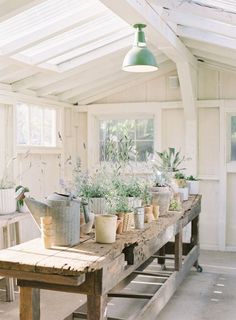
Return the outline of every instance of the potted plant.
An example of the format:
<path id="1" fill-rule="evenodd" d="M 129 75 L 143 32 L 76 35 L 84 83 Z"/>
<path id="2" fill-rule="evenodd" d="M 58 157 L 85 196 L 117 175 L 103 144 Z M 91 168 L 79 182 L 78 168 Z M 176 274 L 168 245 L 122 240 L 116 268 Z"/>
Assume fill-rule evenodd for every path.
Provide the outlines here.
<path id="1" fill-rule="evenodd" d="M 107 212 L 106 203 L 106 197 L 109 192 L 109 185 L 108 181 L 109 175 L 107 175 L 103 167 L 96 171 L 94 175 L 91 175 L 87 172 L 83 172 L 81 168 L 81 163 L 79 159 L 77 159 L 76 165 L 73 172 L 74 176 L 74 181 L 75 189 L 74 191 L 75 195 L 81 197 L 84 202 L 88 202 L 88 206 L 90 211 L 91 211 L 95 214 L 101 214 Z"/>
<path id="2" fill-rule="evenodd" d="M 191 175 L 186 178 L 187 179 L 187 183 L 189 190 L 189 194 L 195 195 L 199 193 L 199 180 L 195 177 L 194 177 Z"/>
<path id="3" fill-rule="evenodd" d="M 110 210 L 111 210 L 116 213 L 118 217 L 122 222 L 122 232 L 130 231 L 134 224 L 134 214 L 133 210 L 129 205 L 128 199 L 126 196 L 122 195 L 116 195 L 118 194 L 114 195 L 113 196 L 111 202 L 110 200 L 111 205 Z"/>
<path id="4" fill-rule="evenodd" d="M 15 189 L 15 197 L 17 201 L 16 200 L 17 206 L 17 211 L 24 213 L 28 211 L 28 209 L 26 205 L 24 200 L 25 196 L 24 193 L 29 192 L 29 188 L 18 185 Z"/>
<path id="5" fill-rule="evenodd" d="M 154 206 L 159 206 L 159 211 L 160 215 L 164 215 L 168 210 L 171 197 L 171 192 L 169 186 L 170 177 L 169 172 L 156 170 L 154 176 L 154 185 L 151 189 L 152 195 L 152 202 Z"/>
<path id="6" fill-rule="evenodd" d="M 11 158 L 8 162 L 4 169 L 2 178 L 0 178 L 0 214 L 7 214 L 12 213 L 16 211 L 16 207 L 15 192 L 14 184 L 9 177 L 9 169 L 10 165 L 15 158 Z"/>
<path id="7" fill-rule="evenodd" d="M 144 221 L 148 223 L 154 220 L 153 209 L 153 205 L 151 204 L 152 198 L 151 192 L 150 190 L 150 186 L 148 184 L 144 184 L 142 195 L 142 204 L 144 208 Z"/>
<path id="8" fill-rule="evenodd" d="M 180 196 L 182 201 L 184 201 L 188 200 L 188 192 L 189 194 L 188 190 L 186 178 L 184 174 L 179 172 L 178 171 L 175 175 L 175 179 L 179 188 L 179 190 Z"/>

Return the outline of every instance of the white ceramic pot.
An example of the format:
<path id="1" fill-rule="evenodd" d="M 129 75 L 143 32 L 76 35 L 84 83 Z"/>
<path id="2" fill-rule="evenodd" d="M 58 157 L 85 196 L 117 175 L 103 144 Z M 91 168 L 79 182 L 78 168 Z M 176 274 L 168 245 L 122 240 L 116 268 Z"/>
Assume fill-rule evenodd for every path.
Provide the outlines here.
<path id="1" fill-rule="evenodd" d="M 199 181 L 192 181 L 190 180 L 186 183 L 188 183 L 189 190 L 189 194 L 190 194 L 194 195 L 199 194 Z"/>
<path id="2" fill-rule="evenodd" d="M 189 199 L 188 198 L 189 192 L 188 187 L 184 187 L 186 188 L 179 188 L 180 199 L 181 201 L 185 201 Z"/>
<path id="3" fill-rule="evenodd" d="M 96 242 L 101 243 L 111 243 L 115 242 L 116 238 L 117 217 L 116 215 L 112 215 L 106 214 L 108 215 L 101 214 L 103 215 L 96 215 L 95 218 L 95 234 Z"/>
<path id="4" fill-rule="evenodd" d="M 7 214 L 12 213 L 16 211 L 16 203 L 15 194 L 15 190 L 14 188 L 11 188 L 7 189 L 0 189 L 0 214 Z"/>

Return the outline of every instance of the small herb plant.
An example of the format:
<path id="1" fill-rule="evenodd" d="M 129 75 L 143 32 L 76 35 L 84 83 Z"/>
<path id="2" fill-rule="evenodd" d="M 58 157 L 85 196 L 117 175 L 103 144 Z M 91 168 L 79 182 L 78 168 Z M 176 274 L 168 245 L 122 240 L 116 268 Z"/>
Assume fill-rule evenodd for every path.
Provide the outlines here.
<path id="1" fill-rule="evenodd" d="M 152 195 L 151 197 L 150 186 L 147 184 L 145 184 L 143 188 L 143 191 L 141 197 L 143 206 L 150 206 L 151 204 L 151 199 Z"/>
<path id="2" fill-rule="evenodd" d="M 198 181 L 198 179 L 192 175 L 188 176 L 186 179 L 189 181 Z"/>
<path id="3" fill-rule="evenodd" d="M 171 199 L 169 209 L 169 211 L 180 211 L 182 209 L 181 204 L 177 199 Z"/>

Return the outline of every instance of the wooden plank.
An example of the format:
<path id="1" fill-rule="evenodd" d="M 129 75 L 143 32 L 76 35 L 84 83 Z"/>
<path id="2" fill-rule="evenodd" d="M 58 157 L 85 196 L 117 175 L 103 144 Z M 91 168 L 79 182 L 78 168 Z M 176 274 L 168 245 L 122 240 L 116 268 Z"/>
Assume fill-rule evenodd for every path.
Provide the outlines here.
<path id="1" fill-rule="evenodd" d="M 99 296 L 91 295 L 87 295 L 87 319 L 90 320 L 103 320 L 107 319 L 107 295 Z"/>
<path id="2" fill-rule="evenodd" d="M 40 294 L 39 289 L 34 289 L 27 287 L 20 287 L 20 320 L 40 320 Z"/>
<path id="3" fill-rule="evenodd" d="M 67 276 L 69 277 L 57 275 L 40 274 L 33 272 L 22 271 L 5 269 L 0 269 L 0 274 L 1 274 L 7 277 L 11 276 L 14 278 L 34 281 L 44 281 L 48 283 L 62 284 L 67 285 L 78 285 L 82 284 L 85 280 L 85 274 L 82 274 L 78 276 Z"/>
<path id="4" fill-rule="evenodd" d="M 130 293 L 120 292 L 110 292 L 112 293 L 108 293 L 108 297 L 114 297 L 123 298 L 127 298 L 144 299 L 151 299 L 153 296 L 153 294 L 147 294 L 137 293 L 133 292 L 135 293 L 128 292 Z"/>

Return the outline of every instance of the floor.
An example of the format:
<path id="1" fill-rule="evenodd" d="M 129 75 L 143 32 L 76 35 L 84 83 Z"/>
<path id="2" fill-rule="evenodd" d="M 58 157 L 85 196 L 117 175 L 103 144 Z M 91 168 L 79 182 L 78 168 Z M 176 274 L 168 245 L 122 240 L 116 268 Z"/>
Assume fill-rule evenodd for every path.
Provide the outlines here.
<path id="1" fill-rule="evenodd" d="M 204 270 L 201 274 L 193 270 L 180 287 L 167 305 L 155 319 L 147 319 L 150 320 L 209 320 L 236 320 L 236 253 L 219 252 L 209 251 L 201 251 L 200 259 L 200 263 Z M 69 294 L 54 292 L 42 291 L 41 300 L 41 320 L 63 320 L 80 305 L 85 301 L 85 296 L 81 295 Z M 0 320 L 15 320 L 19 319 L 18 314 L 18 294 L 16 294 L 17 298 L 15 302 L 9 303 L 4 302 L 5 294 L 2 281 L 0 284 Z"/>

